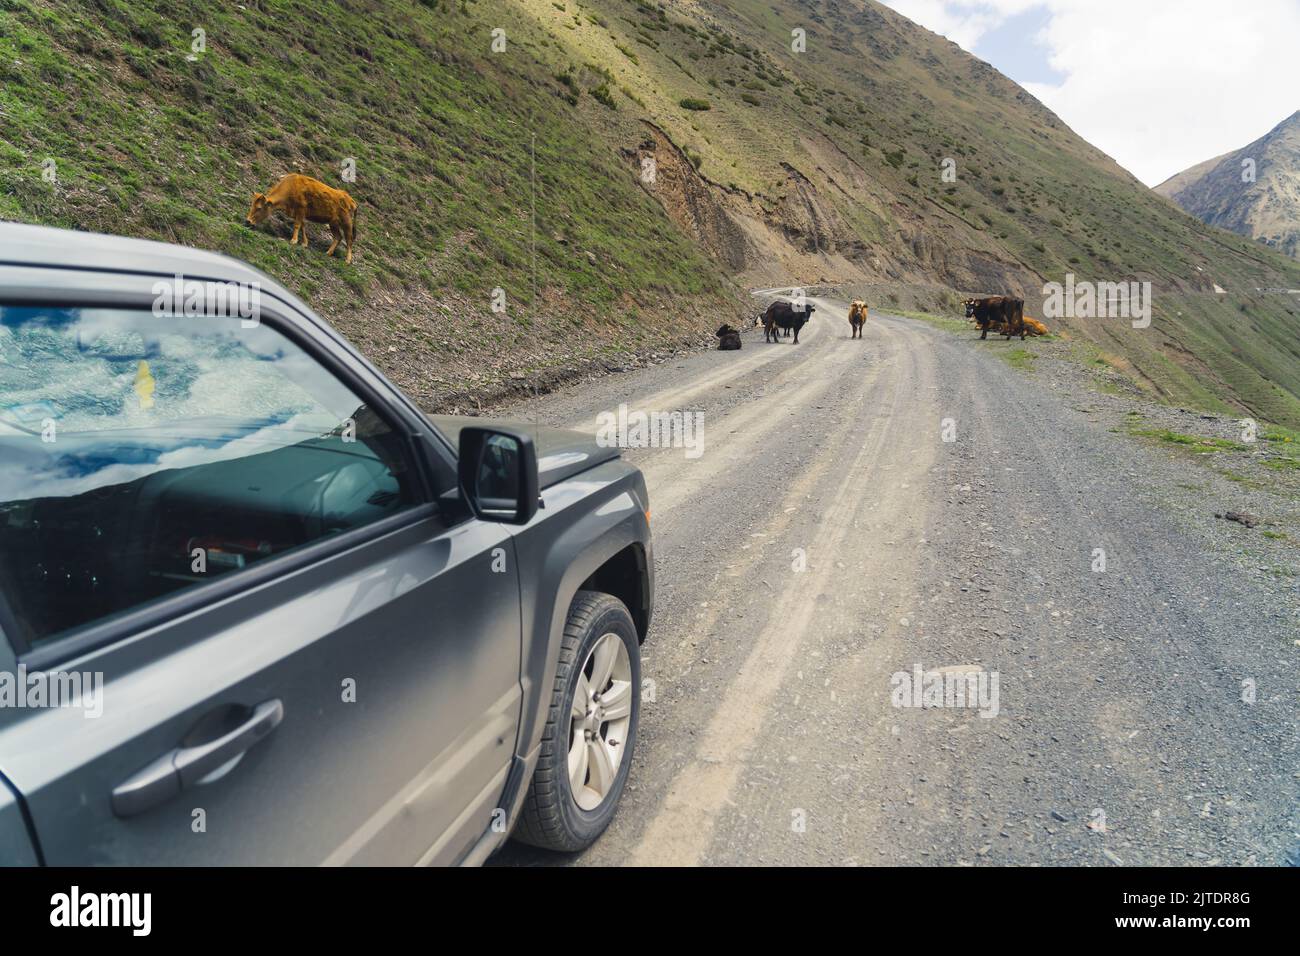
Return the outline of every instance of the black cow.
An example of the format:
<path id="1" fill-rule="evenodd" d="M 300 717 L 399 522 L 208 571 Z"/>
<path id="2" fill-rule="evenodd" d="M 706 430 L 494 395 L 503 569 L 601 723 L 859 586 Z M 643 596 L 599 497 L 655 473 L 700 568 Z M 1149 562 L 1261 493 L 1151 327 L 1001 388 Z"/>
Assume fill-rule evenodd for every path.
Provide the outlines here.
<path id="1" fill-rule="evenodd" d="M 742 342 L 739 330 L 735 329 L 728 324 L 724 323 L 715 334 L 719 339 L 718 350 L 738 350 L 742 348 Z"/>
<path id="2" fill-rule="evenodd" d="M 801 310 L 795 308 L 790 302 L 778 301 L 770 304 L 763 316 L 763 322 L 765 334 L 765 342 L 779 342 L 780 330 L 793 330 L 793 344 L 798 344 L 799 331 L 808 321 L 816 307 L 806 303 Z"/>
<path id="3" fill-rule="evenodd" d="M 986 339 L 989 330 L 1003 333 L 1008 340 L 1014 335 L 1019 335 L 1023 341 L 1026 335 L 1026 329 L 1023 315 L 1023 299 L 1006 296 L 994 296 L 980 299 L 969 299 L 965 301 L 966 317 L 974 320 L 981 333 L 980 339 Z"/>

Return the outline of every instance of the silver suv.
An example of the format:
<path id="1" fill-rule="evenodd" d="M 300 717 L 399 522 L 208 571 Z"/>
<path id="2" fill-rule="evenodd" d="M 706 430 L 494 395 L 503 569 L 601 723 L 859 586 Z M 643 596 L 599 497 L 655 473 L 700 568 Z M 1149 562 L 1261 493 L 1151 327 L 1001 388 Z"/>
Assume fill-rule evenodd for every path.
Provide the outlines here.
<path id="1" fill-rule="evenodd" d="M 627 779 L 636 739 L 641 682 L 639 649 L 652 619 L 653 567 L 646 488 L 640 472 L 582 434 L 425 415 L 310 309 L 266 276 L 227 257 L 158 243 L 6 224 L 0 227 L 0 864 L 439 864 L 481 862 L 510 835 L 553 850 L 580 851 L 609 824 Z"/>

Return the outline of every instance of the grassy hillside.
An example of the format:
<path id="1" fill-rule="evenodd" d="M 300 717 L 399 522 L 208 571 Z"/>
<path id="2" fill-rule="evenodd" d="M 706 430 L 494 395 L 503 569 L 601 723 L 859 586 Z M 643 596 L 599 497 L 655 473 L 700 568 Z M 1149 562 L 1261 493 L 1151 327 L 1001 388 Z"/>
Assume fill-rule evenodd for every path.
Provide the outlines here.
<path id="1" fill-rule="evenodd" d="M 983 62 L 878 4 L 853 0 L 753 0 L 655 5 L 635 0 L 608 0 L 561 7 L 546 0 L 520 0 L 540 22 L 558 23 L 575 9 L 597 9 L 602 25 L 554 31 L 575 61 L 595 60 L 640 97 L 652 121 L 693 159 L 722 207 L 745 228 L 742 275 L 759 285 L 767 280 L 939 284 L 966 292 L 1024 294 L 1030 314 L 1041 315 L 1042 284 L 1072 274 L 1092 281 L 1150 280 L 1154 295 L 1154 326 L 1138 331 L 1121 319 L 1065 322 L 1067 333 L 1087 340 L 1148 391 L 1167 400 L 1241 411 L 1281 422 L 1300 423 L 1300 299 L 1255 290 L 1300 287 L 1296 264 L 1242 238 L 1213 229 L 1173 207 L 1075 134 L 1033 97 Z M 790 49 L 793 29 L 806 30 L 806 52 Z M 955 182 L 941 175 L 947 158 L 954 162 Z"/>
<path id="2" fill-rule="evenodd" d="M 505 4 L 394 3 L 377 0 L 265 0 L 238 5 L 207 0 L 0 0 L 0 217 L 151 237 L 221 250 L 251 261 L 301 293 L 405 386 L 430 403 L 452 400 L 460 390 L 526 378 L 587 359 L 619 365 L 631 350 L 701 337 L 739 298 L 721 272 L 619 165 L 607 107 L 586 96 L 571 106 L 569 84 L 591 83 L 593 76 L 561 81 L 544 32 L 526 28 Z M 242 224 L 251 195 L 294 170 L 348 189 L 360 203 L 355 266 L 324 258 L 328 232 L 317 225 L 310 251 L 288 246 L 288 224 L 255 232 Z M 531 246 L 534 135 L 538 285 L 534 299 Z M 491 25 L 508 24 L 506 53 L 491 53 Z M 493 288 L 506 291 L 506 314 L 490 310 Z M 191 53 L 195 28 L 205 30 L 206 51 Z M 343 162 L 355 159 L 355 183 L 342 182 Z M 46 158 L 54 160 L 57 183 L 41 177 Z M 672 315 L 652 307 L 667 297 L 677 305 Z"/>
<path id="3" fill-rule="evenodd" d="M 130 2 L 123 0 L 0 0 L 0 216 L 174 239 L 225 250 L 251 260 L 299 290 L 403 384 L 430 404 L 455 402 L 458 392 L 538 379 L 587 361 L 624 365 L 630 352 L 703 337 L 748 304 L 741 286 L 820 282 L 915 289 L 954 300 L 957 292 L 1018 292 L 1039 316 L 1044 281 L 1149 279 L 1154 285 L 1154 325 L 1138 331 L 1121 319 L 1064 323 L 1150 392 L 1164 398 L 1300 426 L 1300 302 L 1256 289 L 1300 288 L 1300 264 L 1192 218 L 1147 189 L 994 69 L 885 8 L 863 0 L 680 0 L 426 0 L 404 4 L 363 0 Z M 308 252 L 240 225 L 250 194 L 296 169 L 339 185 L 340 162 L 357 162 L 358 252 L 353 269 L 323 258 L 323 229 Z M 531 149 L 536 135 L 538 293 L 531 294 Z M 508 291 L 509 313 L 491 313 L 489 295 L 498 286 Z M 207 51 L 187 58 L 195 27 L 206 29 Z M 46 156 L 57 161 L 58 184 L 40 178 Z M 656 182 L 641 182 L 642 162 L 655 160 Z M 790 49 L 795 28 L 806 31 L 806 51 Z M 493 29 L 504 30 L 506 50 L 492 53 Z"/>

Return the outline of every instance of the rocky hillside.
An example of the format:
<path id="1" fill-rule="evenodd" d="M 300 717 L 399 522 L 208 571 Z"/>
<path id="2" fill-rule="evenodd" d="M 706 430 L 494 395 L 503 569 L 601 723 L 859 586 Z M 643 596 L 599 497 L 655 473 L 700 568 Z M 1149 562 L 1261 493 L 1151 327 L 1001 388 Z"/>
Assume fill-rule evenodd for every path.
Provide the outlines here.
<path id="1" fill-rule="evenodd" d="M 372 0 L 0 0 L 0 217 L 159 237 L 229 251 L 289 282 L 426 405 L 444 408 L 593 366 L 622 367 L 645 355 L 707 340 L 718 323 L 754 309 L 746 289 L 795 283 L 855 285 L 881 306 L 954 306 L 959 292 L 1019 292 L 1038 316 L 1046 280 L 1147 281 L 1154 285 L 1154 325 L 1138 331 L 1122 320 L 1066 320 L 1063 329 L 1156 397 L 1300 424 L 1300 304 L 1256 289 L 1300 288 L 1300 265 L 1251 241 L 1202 224 L 1144 187 L 1018 86 L 978 59 L 880 5 L 864 0 L 431 0 L 402 4 Z M 250 194 L 295 169 L 347 187 L 361 203 L 355 266 L 323 258 L 323 230 L 310 250 L 289 249 L 286 225 L 254 232 L 240 225 Z M 496 288 L 505 291 L 506 311 L 491 309 Z M 356 181 L 340 181 L 353 161 Z"/>
<path id="2" fill-rule="evenodd" d="M 1041 314 L 1044 283 L 1074 273 L 1079 280 L 1152 282 L 1154 325 L 1141 331 L 1120 320 L 1068 320 L 1061 325 L 1148 392 L 1163 399 L 1286 422 L 1300 421 L 1300 301 L 1255 290 L 1300 287 L 1300 269 L 1279 255 L 1199 222 L 1174 208 L 1073 132 L 1031 95 L 978 59 L 879 4 L 854 0 L 751 0 L 663 5 L 617 0 L 578 5 L 540 1 L 519 3 L 551 28 L 574 62 L 598 62 L 631 94 L 654 128 L 628 152 L 630 169 L 647 155 L 689 158 L 696 172 L 662 184 L 654 193 L 671 216 L 750 286 L 825 282 L 864 290 L 881 305 L 904 304 L 920 290 L 1022 293 L 1032 314 Z M 577 12 L 598 9 L 600 20 L 568 29 Z M 803 53 L 791 48 L 802 29 Z"/>
<path id="3" fill-rule="evenodd" d="M 1239 150 L 1203 162 L 1173 177 L 1156 187 L 1155 191 L 1172 200 L 1185 210 L 1208 223 L 1257 240 L 1288 255 L 1300 259 L 1300 110 L 1264 136 Z"/>

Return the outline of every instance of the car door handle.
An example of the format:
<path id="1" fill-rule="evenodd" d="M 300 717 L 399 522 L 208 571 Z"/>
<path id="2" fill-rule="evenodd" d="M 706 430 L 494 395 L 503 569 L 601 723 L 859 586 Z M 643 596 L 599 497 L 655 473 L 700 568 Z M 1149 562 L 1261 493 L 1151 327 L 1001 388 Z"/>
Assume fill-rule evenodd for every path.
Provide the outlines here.
<path id="1" fill-rule="evenodd" d="M 114 789 L 112 795 L 113 812 L 120 817 L 130 817 L 143 812 L 177 795 L 184 789 L 200 782 L 209 774 L 241 755 L 272 732 L 283 721 L 284 707 L 278 698 L 258 704 L 250 718 L 220 738 L 198 746 L 176 748 L 158 758 Z"/>

